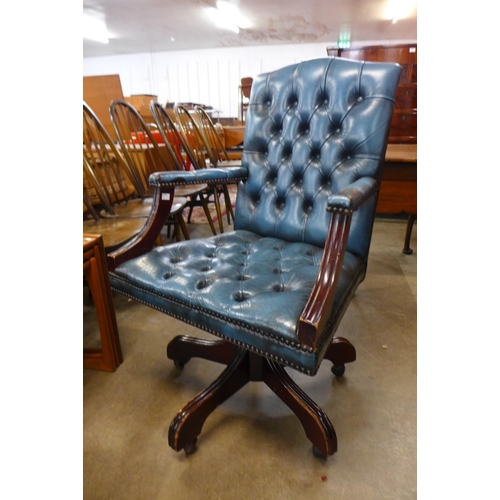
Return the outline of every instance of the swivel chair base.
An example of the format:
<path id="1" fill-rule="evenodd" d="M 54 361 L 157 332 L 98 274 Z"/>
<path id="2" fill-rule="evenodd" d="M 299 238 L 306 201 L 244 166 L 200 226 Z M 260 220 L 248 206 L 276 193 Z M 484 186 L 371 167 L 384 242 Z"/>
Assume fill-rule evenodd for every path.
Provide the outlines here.
<path id="1" fill-rule="evenodd" d="M 217 407 L 250 381 L 262 381 L 292 410 L 299 419 L 308 438 L 313 443 L 313 452 L 316 457 L 326 458 L 337 451 L 337 440 L 335 431 L 326 413 L 299 388 L 280 364 L 223 340 L 207 340 L 178 335 L 167 346 L 167 357 L 172 359 L 177 367 L 182 368 L 192 357 L 196 357 L 228 365 L 215 381 L 182 408 L 172 422 L 169 429 L 169 445 L 176 451 L 184 450 L 188 454 L 195 452 L 197 439 L 207 418 Z M 356 350 L 348 340 L 341 338 L 334 338 L 325 356 L 329 360 L 333 363 L 332 372 L 338 376 L 344 374 L 344 364 L 356 360 Z"/>

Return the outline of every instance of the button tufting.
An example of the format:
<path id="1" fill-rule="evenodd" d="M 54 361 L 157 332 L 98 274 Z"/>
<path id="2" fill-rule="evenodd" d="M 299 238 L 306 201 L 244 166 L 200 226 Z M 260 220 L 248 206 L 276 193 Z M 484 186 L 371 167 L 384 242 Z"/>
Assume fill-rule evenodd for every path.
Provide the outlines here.
<path id="1" fill-rule="evenodd" d="M 206 288 L 209 284 L 209 282 L 207 280 L 203 279 L 204 280 L 200 280 L 196 285 L 196 288 L 199 290 Z"/>
<path id="2" fill-rule="evenodd" d="M 234 298 L 234 300 L 238 302 L 242 302 L 250 298 L 250 294 L 247 293 L 242 291 L 238 291 L 235 295 Z"/>
<path id="3" fill-rule="evenodd" d="M 168 279 L 172 277 L 175 274 L 172 272 L 168 272 L 164 274 L 163 277 L 164 279 Z"/>
<path id="4" fill-rule="evenodd" d="M 361 96 L 359 96 L 357 100 L 358 102 L 362 102 L 363 101 L 363 97 Z"/>

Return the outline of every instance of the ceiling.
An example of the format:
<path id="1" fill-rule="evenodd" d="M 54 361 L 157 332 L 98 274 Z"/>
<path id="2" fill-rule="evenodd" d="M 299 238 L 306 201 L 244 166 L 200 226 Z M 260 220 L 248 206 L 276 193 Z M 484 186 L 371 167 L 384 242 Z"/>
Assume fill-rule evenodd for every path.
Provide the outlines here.
<path id="1" fill-rule="evenodd" d="M 206 13 L 206 7 L 215 7 L 216 0 L 83 0 L 84 12 L 91 12 L 105 20 L 110 37 L 109 43 L 105 44 L 83 39 L 83 56 L 88 57 L 179 50 L 191 50 L 213 48 L 280 44 L 323 43 L 333 47 L 342 35 L 348 32 L 352 43 L 382 41 L 417 40 L 416 6 L 411 16 L 393 23 L 391 19 L 384 19 L 384 13 L 388 0 L 231 0 L 239 5 L 240 11 L 252 22 L 252 27 L 236 33 L 216 27 Z"/>

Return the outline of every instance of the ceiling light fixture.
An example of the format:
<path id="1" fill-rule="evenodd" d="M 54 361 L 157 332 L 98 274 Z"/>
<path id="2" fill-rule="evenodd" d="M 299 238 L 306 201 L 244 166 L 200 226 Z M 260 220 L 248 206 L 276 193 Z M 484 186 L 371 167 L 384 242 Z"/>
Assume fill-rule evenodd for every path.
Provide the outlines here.
<path id="1" fill-rule="evenodd" d="M 238 10 L 236 6 L 227 1 L 218 0 L 217 3 L 217 8 L 208 8 L 206 13 L 210 16 L 217 26 L 223 29 L 228 29 L 238 34 L 240 29 L 245 29 L 251 26 L 250 21 Z"/>
<path id="2" fill-rule="evenodd" d="M 416 7 L 416 0 L 389 0 L 386 7 L 385 11 L 384 18 L 392 20 L 392 23 L 395 24 L 398 20 L 406 18 L 412 15 L 414 10 Z"/>
<path id="3" fill-rule="evenodd" d="M 100 20 L 89 15 L 84 13 L 83 16 L 83 38 L 89 39 L 103 43 L 107 44 L 109 41 L 109 37 L 105 23 L 103 20 Z"/>

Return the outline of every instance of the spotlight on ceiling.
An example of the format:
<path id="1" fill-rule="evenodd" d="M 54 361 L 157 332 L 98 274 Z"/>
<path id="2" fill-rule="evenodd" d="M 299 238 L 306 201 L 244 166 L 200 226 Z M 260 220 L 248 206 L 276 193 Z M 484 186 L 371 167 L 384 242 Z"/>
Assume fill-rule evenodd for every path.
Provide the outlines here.
<path id="1" fill-rule="evenodd" d="M 217 8 L 207 8 L 207 13 L 219 28 L 230 30 L 239 34 L 239 30 L 249 28 L 251 25 L 250 21 L 242 14 L 235 5 L 227 1 L 219 0 L 217 3 Z"/>
<path id="2" fill-rule="evenodd" d="M 416 0 L 388 0 L 385 11 L 384 16 L 385 19 L 392 20 L 393 24 L 397 22 L 398 20 L 406 18 L 412 15 L 416 6 Z"/>

